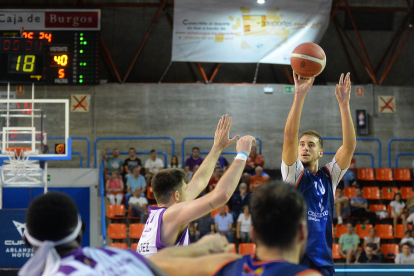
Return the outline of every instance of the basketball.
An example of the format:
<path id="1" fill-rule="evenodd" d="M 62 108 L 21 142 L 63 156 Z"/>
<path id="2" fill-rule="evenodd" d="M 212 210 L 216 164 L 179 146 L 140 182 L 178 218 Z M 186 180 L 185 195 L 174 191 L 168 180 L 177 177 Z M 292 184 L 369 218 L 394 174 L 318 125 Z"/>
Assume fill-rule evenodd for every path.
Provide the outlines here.
<path id="1" fill-rule="evenodd" d="M 323 50 L 319 45 L 312 43 L 302 43 L 294 49 L 291 55 L 291 66 L 294 71 L 300 76 L 306 78 L 314 76 L 318 76 L 324 69 L 326 64 L 326 56 Z"/>

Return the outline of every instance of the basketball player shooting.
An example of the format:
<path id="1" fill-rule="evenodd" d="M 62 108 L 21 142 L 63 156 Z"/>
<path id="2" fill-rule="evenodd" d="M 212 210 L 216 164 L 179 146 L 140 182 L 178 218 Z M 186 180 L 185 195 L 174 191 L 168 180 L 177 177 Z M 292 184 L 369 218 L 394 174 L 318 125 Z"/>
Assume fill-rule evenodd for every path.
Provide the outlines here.
<path id="1" fill-rule="evenodd" d="M 350 74 L 342 75 L 335 89 L 335 93 L 338 101 L 341 114 L 343 143 L 336 153 L 332 161 L 320 169 L 318 161 L 323 155 L 323 142 L 320 135 L 313 130 L 303 132 L 298 142 L 299 129 L 302 110 L 306 96 L 314 81 L 315 77 L 304 79 L 300 77 L 294 72 L 295 92 L 294 100 L 285 127 L 281 169 L 283 180 L 288 183 L 293 184 L 304 196 L 307 203 L 308 211 L 307 221 L 309 236 L 305 256 L 301 264 L 319 271 L 324 275 L 335 275 L 332 253 L 332 232 L 334 197 L 336 187 L 349 166 L 356 146 L 356 138 L 349 104 L 351 87 Z"/>
<path id="2" fill-rule="evenodd" d="M 142 235 L 137 248 L 137 252 L 146 257 L 150 257 L 159 250 L 166 247 L 178 245 L 189 245 L 189 239 L 188 224 L 192 221 L 201 217 L 209 213 L 227 202 L 236 189 L 247 159 L 250 153 L 252 142 L 256 140 L 251 136 L 245 136 L 238 140 L 236 148 L 238 153 L 234 161 L 226 173 L 217 184 L 216 189 L 201 198 L 195 199 L 206 187 L 215 167 L 222 150 L 238 139 L 239 135 L 229 140 L 229 133 L 231 125 L 231 120 L 226 114 L 219 122 L 215 135 L 214 144 L 210 152 L 187 186 L 187 175 L 185 171 L 181 169 L 167 169 L 159 171 L 154 177 L 151 184 L 157 203 L 158 207 L 149 207 L 149 215 Z"/>

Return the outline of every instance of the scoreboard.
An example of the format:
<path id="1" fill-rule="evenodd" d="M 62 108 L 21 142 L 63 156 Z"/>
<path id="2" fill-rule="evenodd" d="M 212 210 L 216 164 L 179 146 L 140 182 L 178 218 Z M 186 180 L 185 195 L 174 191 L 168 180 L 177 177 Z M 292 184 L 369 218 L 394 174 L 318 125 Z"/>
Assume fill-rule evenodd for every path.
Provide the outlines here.
<path id="1" fill-rule="evenodd" d="M 50 31 L 46 32 L 40 31 L 0 31 L 0 82 L 25 83 L 30 83 L 52 85 L 90 85 L 99 83 L 99 31 Z"/>

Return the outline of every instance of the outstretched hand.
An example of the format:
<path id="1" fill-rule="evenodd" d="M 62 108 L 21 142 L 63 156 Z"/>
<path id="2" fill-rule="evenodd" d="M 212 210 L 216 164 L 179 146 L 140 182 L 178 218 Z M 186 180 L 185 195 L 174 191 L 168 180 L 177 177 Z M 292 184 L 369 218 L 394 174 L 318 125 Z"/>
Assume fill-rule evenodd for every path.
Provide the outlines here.
<path id="1" fill-rule="evenodd" d="M 341 76 L 338 84 L 336 85 L 335 92 L 337 99 L 340 105 L 346 103 L 348 103 L 350 99 L 351 84 L 350 77 L 350 73 L 348 72 L 344 80 L 344 74 L 341 74 Z"/>
<path id="2" fill-rule="evenodd" d="M 205 246 L 206 252 L 206 254 L 221 253 L 229 252 L 231 250 L 232 246 L 228 244 L 227 238 L 225 236 L 218 234 L 209 234 L 211 235 L 206 235 L 201 238 L 197 243 L 199 246 Z"/>
<path id="3" fill-rule="evenodd" d="M 254 142 L 256 142 L 255 138 L 249 135 L 245 136 L 244 136 L 237 141 L 236 151 L 239 152 L 241 151 L 247 153 L 247 155 L 250 155 L 250 153 L 253 141 Z"/>
<path id="4" fill-rule="evenodd" d="M 313 76 L 310 78 L 305 78 L 301 77 L 294 71 L 293 70 L 293 75 L 295 86 L 295 92 L 297 95 L 304 96 L 309 90 L 313 84 L 315 77 Z"/>
<path id="5" fill-rule="evenodd" d="M 214 146 L 218 146 L 220 150 L 222 150 L 233 143 L 235 141 L 239 138 L 239 135 L 237 135 L 231 139 L 229 137 L 229 133 L 231 126 L 232 119 L 231 117 L 229 118 L 227 114 L 221 118 L 219 122 L 215 133 L 214 142 Z"/>

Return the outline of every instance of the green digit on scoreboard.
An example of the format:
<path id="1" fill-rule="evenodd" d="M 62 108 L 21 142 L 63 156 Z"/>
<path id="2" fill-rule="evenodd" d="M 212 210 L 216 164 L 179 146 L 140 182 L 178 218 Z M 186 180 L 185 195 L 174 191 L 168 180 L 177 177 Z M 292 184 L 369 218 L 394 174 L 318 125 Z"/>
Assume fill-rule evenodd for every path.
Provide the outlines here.
<path id="1" fill-rule="evenodd" d="M 17 60 L 16 69 L 17 73 L 19 70 L 20 64 L 21 56 L 19 55 Z"/>
<path id="2" fill-rule="evenodd" d="M 35 55 L 25 55 L 24 58 L 24 63 L 22 68 L 23 72 L 33 72 L 34 68 L 35 60 Z M 19 55 L 17 59 L 16 70 L 18 73 L 20 68 L 21 55 Z"/>

